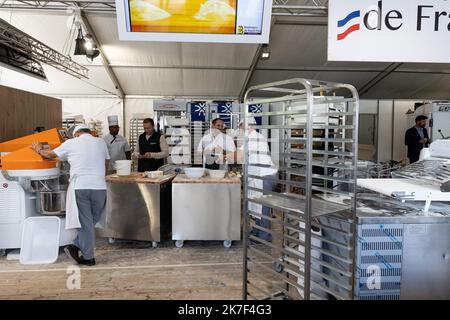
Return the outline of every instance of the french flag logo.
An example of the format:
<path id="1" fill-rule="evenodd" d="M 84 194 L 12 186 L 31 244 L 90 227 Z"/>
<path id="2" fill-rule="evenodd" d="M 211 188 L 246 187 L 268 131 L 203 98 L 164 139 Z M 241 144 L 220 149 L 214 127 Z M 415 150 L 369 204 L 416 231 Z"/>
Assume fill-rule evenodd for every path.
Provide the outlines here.
<path id="1" fill-rule="evenodd" d="M 343 40 L 350 34 L 356 31 L 360 30 L 360 25 L 359 21 L 358 23 L 351 24 L 352 22 L 356 22 L 355 19 L 360 18 L 361 14 L 360 10 L 357 10 L 350 13 L 343 19 L 338 21 L 337 26 L 338 24 L 338 28 L 342 28 L 347 27 L 343 32 L 338 34 L 337 36 L 337 40 L 339 41 Z"/>

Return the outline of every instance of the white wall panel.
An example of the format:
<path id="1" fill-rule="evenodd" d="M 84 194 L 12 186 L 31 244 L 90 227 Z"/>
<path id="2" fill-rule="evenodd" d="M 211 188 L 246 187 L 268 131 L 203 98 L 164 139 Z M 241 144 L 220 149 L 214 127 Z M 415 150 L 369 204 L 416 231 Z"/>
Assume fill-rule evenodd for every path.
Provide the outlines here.
<path id="1" fill-rule="evenodd" d="M 360 100 L 360 106 L 359 113 L 364 114 L 377 114 L 378 112 L 378 101 L 376 100 Z"/>
<path id="2" fill-rule="evenodd" d="M 393 100 L 380 100 L 379 103 L 378 133 L 378 144 L 377 153 L 378 157 L 377 161 L 380 162 L 388 161 L 392 159 L 392 137 L 393 129 L 392 131 L 393 111 Z"/>

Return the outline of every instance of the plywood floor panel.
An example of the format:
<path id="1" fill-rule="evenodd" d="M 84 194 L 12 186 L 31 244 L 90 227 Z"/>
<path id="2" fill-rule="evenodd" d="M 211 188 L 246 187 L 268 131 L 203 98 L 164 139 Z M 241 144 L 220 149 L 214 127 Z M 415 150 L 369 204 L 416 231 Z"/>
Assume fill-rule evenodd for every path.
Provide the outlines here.
<path id="1" fill-rule="evenodd" d="M 198 242 L 186 243 L 184 248 L 176 248 L 171 244 L 164 244 L 159 248 L 150 248 L 148 244 L 138 243 L 121 242 L 114 245 L 108 245 L 103 239 L 98 242 L 96 255 L 97 265 L 93 267 L 81 267 L 81 288 L 77 290 L 68 290 L 66 286 L 67 276 L 67 267 L 73 265 L 62 251 L 56 264 L 40 266 L 23 266 L 17 261 L 7 261 L 5 257 L 0 257 L 0 299 L 240 299 L 242 295 L 242 248 L 240 243 L 229 249 L 223 248 L 220 242 Z"/>

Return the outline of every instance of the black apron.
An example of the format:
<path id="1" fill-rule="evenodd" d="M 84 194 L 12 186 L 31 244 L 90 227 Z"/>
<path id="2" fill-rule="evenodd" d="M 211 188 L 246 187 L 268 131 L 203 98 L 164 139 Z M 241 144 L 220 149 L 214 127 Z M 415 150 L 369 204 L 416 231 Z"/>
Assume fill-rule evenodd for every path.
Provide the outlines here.
<path id="1" fill-rule="evenodd" d="M 206 162 L 205 167 L 206 169 L 213 170 L 218 170 L 220 169 L 220 165 L 216 163 L 211 164 L 207 164 Z"/>
<path id="2" fill-rule="evenodd" d="M 212 158 L 208 158 L 210 159 L 205 159 L 205 168 L 211 170 L 219 170 L 220 168 L 220 164 L 215 162 Z M 223 156 L 227 155 L 226 154 L 226 151 L 224 149 Z M 223 145 L 226 146 L 226 141 L 225 142 L 224 140 Z M 218 154 L 215 155 L 218 156 Z M 226 139 L 225 137 L 224 139 Z M 207 155 L 206 157 L 208 157 Z"/>
<path id="3" fill-rule="evenodd" d="M 153 153 L 161 152 L 160 141 L 161 134 L 155 131 L 147 141 L 145 132 L 139 136 L 139 149 L 141 156 L 148 152 Z M 138 172 L 154 171 L 161 167 L 164 163 L 164 159 L 156 159 L 153 158 L 149 159 L 138 159 Z"/>

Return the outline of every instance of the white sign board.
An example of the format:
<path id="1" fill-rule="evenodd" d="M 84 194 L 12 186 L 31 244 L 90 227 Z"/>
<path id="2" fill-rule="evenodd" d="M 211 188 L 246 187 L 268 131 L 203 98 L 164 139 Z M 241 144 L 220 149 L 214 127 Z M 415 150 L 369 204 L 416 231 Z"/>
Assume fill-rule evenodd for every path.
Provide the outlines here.
<path id="1" fill-rule="evenodd" d="M 185 112 L 187 108 L 186 105 L 186 101 L 184 100 L 154 100 L 153 105 L 153 110 L 156 111 L 178 111 Z"/>
<path id="2" fill-rule="evenodd" d="M 328 61 L 337 61 L 399 62 L 450 63 L 450 1 L 440 0 L 329 0 L 328 49 Z"/>

